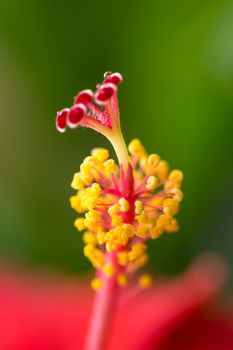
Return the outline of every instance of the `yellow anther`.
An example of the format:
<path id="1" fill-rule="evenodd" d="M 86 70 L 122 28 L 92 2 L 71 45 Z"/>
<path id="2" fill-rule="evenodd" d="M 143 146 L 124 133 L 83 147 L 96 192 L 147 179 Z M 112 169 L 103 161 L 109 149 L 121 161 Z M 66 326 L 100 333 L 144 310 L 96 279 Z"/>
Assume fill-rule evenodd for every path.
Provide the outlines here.
<path id="1" fill-rule="evenodd" d="M 176 199 L 172 198 L 169 198 L 165 199 L 163 203 L 163 206 L 164 210 L 163 208 L 164 213 L 169 215 L 173 215 L 177 213 L 179 208 L 179 203 Z"/>
<path id="2" fill-rule="evenodd" d="M 84 246 L 84 254 L 87 258 L 88 257 L 94 252 L 95 248 L 94 244 L 88 244 Z"/>
<path id="3" fill-rule="evenodd" d="M 171 180 L 175 180 L 182 181 L 183 179 L 183 175 L 182 171 L 178 170 L 172 170 L 174 171 L 170 171 L 172 172 L 170 173 L 168 178 Z"/>
<path id="4" fill-rule="evenodd" d="M 130 252 L 128 253 L 129 261 L 134 261 L 140 257 L 145 251 L 146 249 L 146 245 L 143 243 L 138 242 L 140 243 L 136 243 L 132 248 Z"/>
<path id="5" fill-rule="evenodd" d="M 156 189 L 157 185 L 158 185 L 158 181 L 157 177 L 153 176 L 150 176 L 147 180 L 146 187 L 148 190 L 152 190 Z"/>
<path id="6" fill-rule="evenodd" d="M 118 204 L 119 202 L 120 207 L 120 211 L 123 212 L 128 212 L 129 208 L 129 203 L 126 199 L 122 197 L 121 199 L 120 197 Z"/>
<path id="7" fill-rule="evenodd" d="M 140 225 L 137 229 L 135 233 L 136 236 L 142 238 L 146 238 L 147 235 L 149 231 L 148 225 Z"/>
<path id="8" fill-rule="evenodd" d="M 152 239 L 156 239 L 160 237 L 164 231 L 163 227 L 159 226 L 157 227 L 153 227 L 149 232 L 151 236 Z"/>
<path id="9" fill-rule="evenodd" d="M 140 200 L 136 200 L 134 204 L 135 204 L 135 214 L 139 215 L 140 214 L 142 213 L 143 209 L 143 204 Z"/>
<path id="10" fill-rule="evenodd" d="M 117 203 L 115 204 L 110 207 L 109 206 L 108 212 L 112 219 L 112 226 L 118 226 L 122 224 L 122 217 L 117 214 L 120 212 L 120 205 Z"/>
<path id="11" fill-rule="evenodd" d="M 89 244 L 94 245 L 96 242 L 96 235 L 94 233 L 87 231 L 83 234 L 83 242 L 87 245 Z"/>
<path id="12" fill-rule="evenodd" d="M 117 216 L 112 216 L 112 221 L 111 222 L 112 226 L 115 226 L 113 227 L 121 225 L 123 221 L 121 216 L 119 216 L 115 215 Z"/>
<path id="13" fill-rule="evenodd" d="M 133 139 L 130 143 L 128 147 L 130 154 L 135 155 L 136 155 L 138 159 L 144 158 L 146 155 L 145 149 L 144 148 L 141 143 L 138 139 Z"/>
<path id="14" fill-rule="evenodd" d="M 91 282 L 91 288 L 96 291 L 100 290 L 103 286 L 103 281 L 99 278 L 94 278 Z"/>
<path id="15" fill-rule="evenodd" d="M 109 154 L 108 150 L 100 148 L 96 148 L 94 149 L 93 149 L 91 153 L 94 158 L 95 159 L 101 163 L 103 163 L 109 158 Z"/>
<path id="16" fill-rule="evenodd" d="M 172 219 L 170 223 L 170 225 L 169 223 L 166 227 L 166 232 L 171 233 L 177 232 L 179 229 L 179 225 L 177 220 L 176 219 Z"/>
<path id="17" fill-rule="evenodd" d="M 155 170 L 155 174 L 161 182 L 162 181 L 163 181 L 167 179 L 169 171 L 169 167 L 167 162 L 162 160 L 161 160 Z"/>
<path id="18" fill-rule="evenodd" d="M 158 166 L 159 162 L 160 162 L 160 158 L 159 155 L 155 154 L 151 154 L 148 158 L 148 163 L 149 167 L 154 167 Z"/>
<path id="19" fill-rule="evenodd" d="M 112 252 L 116 250 L 118 246 L 119 245 L 114 242 L 110 241 L 109 240 L 106 244 L 106 249 L 108 252 Z"/>
<path id="20" fill-rule="evenodd" d="M 156 222 L 156 226 L 158 227 L 159 226 L 165 226 L 169 224 L 170 224 L 171 219 L 169 215 L 163 214 L 161 214 L 158 218 Z"/>
<path id="21" fill-rule="evenodd" d="M 70 204 L 73 209 L 80 213 L 82 213 L 88 210 L 87 209 L 87 208 L 82 205 L 80 196 L 76 195 L 71 197 L 70 198 Z"/>
<path id="22" fill-rule="evenodd" d="M 115 204 L 111 206 L 110 206 L 108 210 L 109 215 L 112 216 L 120 212 L 120 208 L 119 204 Z"/>
<path id="23" fill-rule="evenodd" d="M 98 211 L 91 209 L 93 210 L 89 210 L 85 215 L 86 219 L 91 220 L 89 221 L 97 222 L 95 221 L 99 220 L 100 214 Z"/>
<path id="24" fill-rule="evenodd" d="M 105 242 L 105 232 L 103 231 L 99 231 L 97 234 L 97 239 L 99 244 L 104 244 Z"/>
<path id="25" fill-rule="evenodd" d="M 183 193 L 180 189 L 174 188 L 172 189 L 171 189 L 170 193 L 174 195 L 174 196 L 173 198 L 180 202 L 181 201 L 183 200 Z"/>
<path id="26" fill-rule="evenodd" d="M 94 183 L 90 186 L 92 187 L 87 188 L 83 195 L 81 199 L 81 203 L 83 207 L 85 207 L 89 209 L 91 209 L 95 207 L 99 199 L 99 197 L 101 193 L 101 188 L 99 184 L 95 183 Z"/>
<path id="27" fill-rule="evenodd" d="M 116 173 L 118 169 L 118 166 L 116 165 L 114 160 L 112 159 L 108 159 L 110 160 L 105 161 L 103 165 L 105 170 L 107 174 L 108 175 L 114 173 Z"/>
<path id="28" fill-rule="evenodd" d="M 93 165 L 94 163 L 94 157 L 90 156 L 88 156 L 84 159 L 83 164 L 89 164 Z"/>
<path id="29" fill-rule="evenodd" d="M 109 263 L 105 265 L 102 270 L 107 277 L 111 277 L 116 273 L 116 269 L 115 268 L 112 264 Z"/>
<path id="30" fill-rule="evenodd" d="M 84 254 L 90 261 L 95 268 L 101 268 L 104 266 L 105 260 L 105 256 L 103 252 L 102 252 L 92 244 L 87 244 L 84 248 Z"/>
<path id="31" fill-rule="evenodd" d="M 141 288 L 146 289 L 150 287 L 151 287 L 152 283 L 152 277 L 148 274 L 145 274 L 141 275 L 138 281 L 138 285 L 139 284 Z"/>
<path id="32" fill-rule="evenodd" d="M 139 268 L 143 266 L 147 263 L 148 259 L 148 255 L 145 253 L 144 253 L 140 255 L 136 260 L 132 262 L 132 268 L 133 270 L 137 270 Z"/>
<path id="33" fill-rule="evenodd" d="M 117 257 L 119 265 L 123 266 L 127 265 L 129 261 L 128 256 L 128 252 L 126 251 L 121 251 L 123 252 L 119 252 L 117 255 Z"/>
<path id="34" fill-rule="evenodd" d="M 90 180 L 93 178 L 91 173 L 93 168 L 92 164 L 88 163 L 82 163 L 80 167 L 81 174 L 79 175 L 82 175 L 85 179 Z"/>
<path id="35" fill-rule="evenodd" d="M 135 217 L 139 224 L 142 225 L 148 225 L 148 227 L 149 227 L 153 226 L 154 222 L 154 218 L 151 217 L 143 210 L 141 214 L 136 216 L 137 217 Z"/>
<path id="36" fill-rule="evenodd" d="M 123 286 L 127 285 L 128 284 L 128 280 L 126 275 L 124 273 L 120 273 L 117 277 L 117 279 L 118 285 Z"/>
<path id="37" fill-rule="evenodd" d="M 83 188 L 84 187 L 84 183 L 80 176 L 80 173 L 75 173 L 73 177 L 73 179 L 71 183 L 71 187 L 76 190 L 79 190 Z"/>
<path id="38" fill-rule="evenodd" d="M 77 218 L 74 223 L 74 225 L 78 230 L 79 231 L 83 231 L 86 227 L 85 223 L 85 219 L 83 218 Z"/>

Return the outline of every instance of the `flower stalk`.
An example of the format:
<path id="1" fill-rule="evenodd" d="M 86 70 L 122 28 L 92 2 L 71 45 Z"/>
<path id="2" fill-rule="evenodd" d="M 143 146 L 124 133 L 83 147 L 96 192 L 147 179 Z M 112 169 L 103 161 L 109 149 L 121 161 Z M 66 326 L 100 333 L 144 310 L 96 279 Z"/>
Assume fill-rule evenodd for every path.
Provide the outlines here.
<path id="1" fill-rule="evenodd" d="M 85 350 L 104 350 L 107 344 L 108 335 L 111 323 L 115 308 L 116 307 L 118 290 L 119 288 L 117 283 L 116 276 L 108 277 L 104 274 L 101 278 L 103 283 L 102 288 L 97 291 L 94 300 L 93 307 L 86 339 Z M 113 264 L 116 259 L 116 254 L 109 253 L 109 257 Z"/>

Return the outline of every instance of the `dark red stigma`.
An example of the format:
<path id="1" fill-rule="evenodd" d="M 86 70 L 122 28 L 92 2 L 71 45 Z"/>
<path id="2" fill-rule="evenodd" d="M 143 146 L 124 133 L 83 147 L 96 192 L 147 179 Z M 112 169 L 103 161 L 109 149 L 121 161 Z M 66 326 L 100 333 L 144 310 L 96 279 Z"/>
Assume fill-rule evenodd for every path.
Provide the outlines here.
<path id="1" fill-rule="evenodd" d="M 74 104 L 81 103 L 85 104 L 92 101 L 92 100 L 94 96 L 94 95 L 93 91 L 89 89 L 85 89 L 87 90 L 84 90 L 77 94 L 77 95 L 74 100 Z"/>
<path id="2" fill-rule="evenodd" d="M 63 132 L 66 130 L 67 122 L 67 117 L 69 110 L 67 107 L 66 109 L 64 109 L 58 112 L 56 118 L 56 126 L 58 130 L 58 131 Z"/>
<path id="3" fill-rule="evenodd" d="M 86 113 L 86 108 L 84 104 L 79 103 L 71 107 L 68 114 L 67 119 L 67 123 L 69 126 L 69 127 L 73 128 L 77 127 L 80 123 L 80 122 Z"/>
<path id="4" fill-rule="evenodd" d="M 106 102 L 113 96 L 116 91 L 116 86 L 114 84 L 110 83 L 106 83 L 106 84 L 101 85 L 96 92 L 95 97 L 96 102 L 101 104 Z"/>

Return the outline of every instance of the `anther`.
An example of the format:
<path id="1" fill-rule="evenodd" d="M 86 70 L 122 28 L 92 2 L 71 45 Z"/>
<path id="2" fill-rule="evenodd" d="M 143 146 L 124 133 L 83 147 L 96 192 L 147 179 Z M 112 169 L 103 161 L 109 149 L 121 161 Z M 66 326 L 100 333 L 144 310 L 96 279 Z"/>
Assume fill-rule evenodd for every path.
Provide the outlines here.
<path id="1" fill-rule="evenodd" d="M 69 110 L 67 124 L 68 124 L 70 128 L 74 128 L 78 126 L 80 123 L 80 122 L 86 113 L 86 108 L 84 104 L 82 104 L 80 103 L 75 105 Z"/>
<path id="2" fill-rule="evenodd" d="M 140 200 L 136 200 L 135 203 L 135 214 L 139 215 L 140 214 L 142 213 L 143 209 L 143 204 Z"/>
<path id="3" fill-rule="evenodd" d="M 66 130 L 67 122 L 67 117 L 69 110 L 68 108 L 62 110 L 57 113 L 56 122 L 56 128 L 59 130 L 57 131 L 64 132 Z"/>
<path id="4" fill-rule="evenodd" d="M 154 176 L 150 176 L 147 180 L 146 188 L 149 190 L 153 190 L 157 187 L 158 183 L 158 179 Z"/>
<path id="5" fill-rule="evenodd" d="M 117 88 L 116 87 L 114 84 L 110 83 L 106 83 L 106 84 L 101 85 L 97 91 L 96 90 L 95 98 L 96 102 L 102 104 L 106 103 L 114 94 L 115 93 Z"/>
<path id="6" fill-rule="evenodd" d="M 93 91 L 89 89 L 86 89 L 78 93 L 74 99 L 74 104 L 81 103 L 85 104 L 92 101 L 92 100 L 94 96 L 94 95 Z"/>
<path id="7" fill-rule="evenodd" d="M 145 274 L 141 275 L 138 281 L 140 287 L 144 289 L 145 289 L 149 288 L 152 284 L 152 277 L 148 274 Z"/>
<path id="8" fill-rule="evenodd" d="M 120 198 L 118 202 L 120 206 L 120 211 L 123 212 L 128 212 L 129 208 L 129 203 L 126 199 L 122 197 L 123 198 Z"/>

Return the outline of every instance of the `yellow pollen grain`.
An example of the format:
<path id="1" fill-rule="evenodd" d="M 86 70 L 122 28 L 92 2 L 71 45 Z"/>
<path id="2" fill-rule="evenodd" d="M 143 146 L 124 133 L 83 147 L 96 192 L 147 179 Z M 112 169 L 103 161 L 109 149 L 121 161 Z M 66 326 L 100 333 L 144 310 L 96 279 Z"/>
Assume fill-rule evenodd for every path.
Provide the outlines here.
<path id="1" fill-rule="evenodd" d="M 117 257 L 119 265 L 124 266 L 126 266 L 128 263 L 129 262 L 128 253 L 127 251 L 121 251 L 123 252 L 119 252 L 117 255 Z"/>
<path id="2" fill-rule="evenodd" d="M 121 199 L 120 197 L 118 204 L 119 202 L 120 207 L 120 211 L 123 212 L 128 212 L 129 208 L 129 203 L 126 199 L 122 197 Z"/>
<path id="3" fill-rule="evenodd" d="M 86 231 L 83 235 L 83 241 L 86 245 L 90 244 L 93 245 L 95 244 L 97 240 L 96 239 L 96 235 L 93 233 L 89 231 Z"/>
<path id="4" fill-rule="evenodd" d="M 76 190 L 79 190 L 83 188 L 84 186 L 84 184 L 80 176 L 80 173 L 75 173 L 73 177 L 73 179 L 71 183 L 71 187 Z"/>
<path id="5" fill-rule="evenodd" d="M 168 178 L 170 179 L 168 180 L 175 180 L 182 181 L 183 179 L 183 172 L 179 170 L 172 170 L 174 171 L 170 171 L 172 172 L 170 173 Z"/>
<path id="6" fill-rule="evenodd" d="M 116 173 L 118 169 L 117 165 L 116 165 L 114 160 L 112 159 L 108 159 L 110 160 L 105 161 L 103 165 L 105 170 L 108 176 L 109 175 L 113 173 Z"/>
<path id="7" fill-rule="evenodd" d="M 132 248 L 130 252 L 128 253 L 129 261 L 133 261 L 140 257 L 145 251 L 146 249 L 146 245 L 143 243 L 139 243 L 141 242 L 137 243 L 132 247 Z"/>
<path id="8" fill-rule="evenodd" d="M 152 277 L 148 274 L 145 274 L 141 275 L 138 281 L 139 286 L 144 289 L 147 289 L 151 287 L 152 283 Z"/>
<path id="9" fill-rule="evenodd" d="M 94 278 L 91 282 L 91 288 L 96 291 L 100 290 L 103 286 L 103 281 L 99 278 Z"/>
<path id="10" fill-rule="evenodd" d="M 183 200 L 183 193 L 180 189 L 174 188 L 172 189 L 171 189 L 170 193 L 174 195 L 174 196 L 173 198 L 180 202 L 181 201 Z"/>
<path id="11" fill-rule="evenodd" d="M 130 154 L 135 155 L 136 155 L 138 159 L 140 159 L 145 158 L 146 154 L 145 150 L 143 146 L 139 140 L 137 139 L 133 139 L 130 143 L 128 147 L 128 149 L 130 153 Z"/>
<path id="12" fill-rule="evenodd" d="M 117 278 L 118 285 L 123 286 L 124 286 L 128 284 L 128 280 L 126 275 L 124 273 L 120 273 Z"/>
<path id="13" fill-rule="evenodd" d="M 112 264 L 109 263 L 105 265 L 102 270 L 107 277 L 111 277 L 116 273 L 116 269 L 115 268 Z"/>
<path id="14" fill-rule="evenodd" d="M 143 209 L 143 204 L 140 200 L 136 200 L 138 201 L 135 201 L 135 214 L 138 215 L 142 213 Z"/>
<path id="15" fill-rule="evenodd" d="M 103 231 L 98 231 L 97 235 L 97 239 L 99 244 L 104 244 L 105 242 L 105 232 Z"/>
<path id="16" fill-rule="evenodd" d="M 147 179 L 146 188 L 149 190 L 153 190 L 157 187 L 158 183 L 158 181 L 157 177 L 153 176 L 151 176 Z"/>
<path id="17" fill-rule="evenodd" d="M 172 198 L 167 198 L 163 203 L 163 208 L 164 208 L 163 210 L 165 214 L 172 215 L 177 214 L 179 207 L 179 203 L 176 199 Z"/>
<path id="18" fill-rule="evenodd" d="M 120 212 L 120 208 L 119 204 L 115 204 L 111 206 L 110 206 L 108 210 L 108 214 L 111 216 L 112 216 Z"/>
<path id="19" fill-rule="evenodd" d="M 159 155 L 155 154 L 151 154 L 148 158 L 148 165 L 151 167 L 155 167 L 159 164 L 160 160 L 160 159 Z"/>
<path id="20" fill-rule="evenodd" d="M 155 170 L 155 174 L 161 182 L 162 181 L 163 181 L 167 179 L 169 171 L 169 167 L 167 162 L 163 160 L 161 160 Z"/>
<path id="21" fill-rule="evenodd" d="M 109 153 L 107 149 L 99 148 L 94 148 L 91 153 L 94 158 L 98 161 L 102 163 L 104 163 L 109 157 Z"/>
<path id="22" fill-rule="evenodd" d="M 77 218 L 74 223 L 74 225 L 77 229 L 79 231 L 83 231 L 86 227 L 85 223 L 85 219 L 83 218 Z"/>

